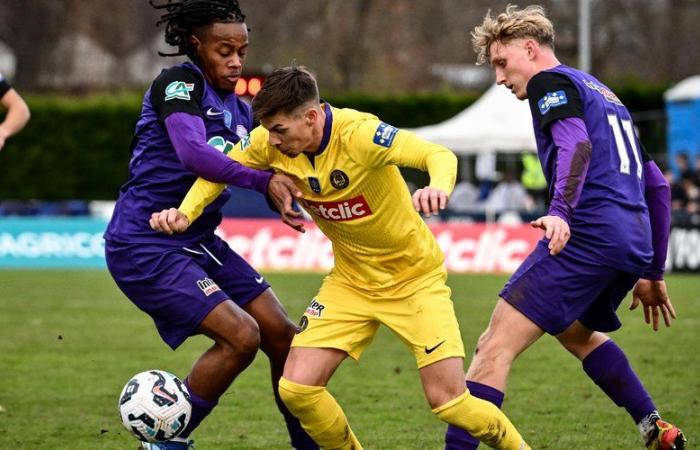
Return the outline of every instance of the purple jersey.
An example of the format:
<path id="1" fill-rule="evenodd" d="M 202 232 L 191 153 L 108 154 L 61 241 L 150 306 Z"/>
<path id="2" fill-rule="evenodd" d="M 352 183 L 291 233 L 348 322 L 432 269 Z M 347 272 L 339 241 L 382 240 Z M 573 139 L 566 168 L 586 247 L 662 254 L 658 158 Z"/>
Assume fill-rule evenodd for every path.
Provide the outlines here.
<path id="1" fill-rule="evenodd" d="M 634 128 L 629 112 L 612 91 L 591 75 L 566 66 L 562 65 L 535 75 L 527 86 L 539 157 L 551 194 L 557 181 L 557 149 L 549 126 L 555 121 L 575 117 L 582 119 L 591 143 L 590 157 L 583 186 L 570 218 L 571 237 L 564 251 L 576 259 L 595 264 L 601 264 L 640 275 L 650 263 L 653 255 L 650 222 L 644 195 L 643 164 L 640 145 L 635 135 Z M 571 172 L 577 170 L 572 162 Z"/>
<path id="2" fill-rule="evenodd" d="M 131 147 L 132 155 L 129 167 L 129 180 L 121 189 L 112 218 L 105 234 L 105 239 L 116 242 L 129 243 L 157 243 L 175 246 L 181 246 L 200 241 L 203 235 L 212 233 L 221 220 L 220 209 L 230 196 L 228 189 L 206 208 L 201 217 L 182 234 L 167 235 L 153 231 L 150 227 L 148 221 L 152 213 L 178 205 L 197 178 L 196 174 L 186 169 L 176 153 L 165 126 L 165 118 L 174 113 L 185 113 L 200 117 L 205 126 L 207 143 L 221 151 L 226 152 L 252 129 L 253 121 L 250 107 L 233 93 L 220 93 L 208 84 L 200 69 L 192 63 L 185 63 L 165 70 L 159 75 L 145 94 Z"/>

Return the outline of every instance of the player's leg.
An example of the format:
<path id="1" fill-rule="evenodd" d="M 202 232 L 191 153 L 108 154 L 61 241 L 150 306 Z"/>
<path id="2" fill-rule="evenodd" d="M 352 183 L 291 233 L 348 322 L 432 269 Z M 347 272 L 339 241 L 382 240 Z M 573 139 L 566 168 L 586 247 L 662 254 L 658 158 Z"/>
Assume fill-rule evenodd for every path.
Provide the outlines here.
<path id="1" fill-rule="evenodd" d="M 105 253 L 109 270 L 119 287 L 134 304 L 152 317 L 160 335 L 171 348 L 175 349 L 191 335 L 202 333 L 213 339 L 214 344 L 195 364 L 190 375 L 185 381 L 191 394 L 193 413 L 188 425 L 181 435 L 183 441 L 215 406 L 219 397 L 231 383 L 237 374 L 247 367 L 253 359 L 259 345 L 259 334 L 257 324 L 248 314 L 230 300 L 203 268 L 208 265 L 208 256 L 203 252 L 194 252 L 179 248 L 144 245 L 126 245 L 107 243 Z M 186 443 L 181 442 L 180 448 L 188 447 Z"/>
<path id="2" fill-rule="evenodd" d="M 504 398 L 507 381 L 512 365 L 517 356 L 543 335 L 544 331 L 501 297 L 494 309 L 489 325 L 479 339 L 466 375 L 467 388 L 473 397 L 489 402 L 497 408 L 501 407 Z M 446 450 L 467 450 L 476 449 L 480 441 L 460 427 L 449 426 L 445 438 Z"/>
<path id="3" fill-rule="evenodd" d="M 464 381 L 463 362 L 462 358 L 448 358 L 421 368 L 420 375 L 426 397 L 433 411 L 440 419 L 454 427 L 464 430 L 493 448 L 507 450 L 524 450 L 530 448 L 515 427 L 500 409 L 492 403 L 475 397 L 465 388 Z"/>
<path id="4" fill-rule="evenodd" d="M 585 372 L 617 406 L 624 407 L 637 426 L 648 448 L 659 449 L 684 448 L 684 437 L 678 428 L 662 420 L 651 397 L 634 371 L 624 352 L 615 342 L 602 332 L 596 331 L 590 328 L 615 328 L 619 325 L 614 312 L 635 280 L 626 275 L 622 275 L 608 285 L 582 317 L 588 326 L 579 321 L 575 322 L 562 333 L 556 336 L 559 341 L 564 347 L 581 361 Z"/>
<path id="5" fill-rule="evenodd" d="M 293 448 L 299 450 L 317 450 L 318 446 L 309 437 L 297 420 L 280 400 L 277 387 L 296 327 L 288 317 L 266 280 L 239 255 L 230 249 L 226 242 L 216 236 L 199 246 L 202 251 L 210 255 L 210 265 L 206 268 L 216 283 L 240 306 L 253 317 L 260 329 L 260 348 L 264 351 L 270 362 L 273 388 L 276 403 L 285 421 Z"/>
<path id="6" fill-rule="evenodd" d="M 214 343 L 195 363 L 185 381 L 190 394 L 193 408 L 191 418 L 187 426 L 179 436 L 186 439 L 190 434 L 212 410 L 216 406 L 221 395 L 226 391 L 238 374 L 252 363 L 260 343 L 259 330 L 255 320 L 232 301 L 226 300 L 214 308 L 200 324 L 198 331 L 212 339 Z"/>
<path id="7" fill-rule="evenodd" d="M 299 421 L 288 409 L 279 396 L 278 384 L 283 372 L 285 364 L 290 348 L 291 343 L 297 328 L 289 319 L 286 312 L 271 289 L 267 289 L 254 300 L 246 305 L 244 309 L 256 320 L 260 329 L 260 348 L 267 356 L 270 363 L 272 385 L 276 403 L 284 418 L 291 440 L 292 447 L 297 450 L 317 450 L 318 446 L 303 429 Z"/>
<path id="8" fill-rule="evenodd" d="M 393 331 L 407 344 L 414 354 L 428 401 L 438 417 L 468 435 L 466 430 L 472 431 L 486 442 L 499 448 L 519 449 L 521 444 L 525 445 L 517 431 L 503 413 L 491 403 L 476 398 L 465 389 L 463 364 L 464 349 L 458 323 L 450 297 L 452 292 L 446 284 L 447 275 L 444 268 L 440 267 L 422 277 L 413 280 L 392 296 L 373 300 L 378 319 Z"/>
<path id="9" fill-rule="evenodd" d="M 374 319 L 372 301 L 358 292 L 349 284 L 330 275 L 324 281 L 317 296 L 311 302 L 301 319 L 298 331 L 292 342 L 292 348 L 286 362 L 283 376 L 279 384 L 280 396 L 291 412 L 298 418 L 309 435 L 324 449 L 358 450 L 362 448 L 350 427 L 344 412 L 326 388 L 328 381 L 338 366 L 348 355 L 357 360 L 366 346 L 370 343 L 379 325 Z"/>
<path id="10" fill-rule="evenodd" d="M 362 448 L 350 427 L 346 417 L 340 406 L 326 388 L 327 383 L 341 362 L 347 357 L 347 353 L 341 350 L 330 348 L 293 347 L 288 356 L 283 375 L 279 383 L 279 390 L 281 398 L 295 416 L 299 418 L 304 428 L 323 449 L 332 450 L 358 450 Z"/>

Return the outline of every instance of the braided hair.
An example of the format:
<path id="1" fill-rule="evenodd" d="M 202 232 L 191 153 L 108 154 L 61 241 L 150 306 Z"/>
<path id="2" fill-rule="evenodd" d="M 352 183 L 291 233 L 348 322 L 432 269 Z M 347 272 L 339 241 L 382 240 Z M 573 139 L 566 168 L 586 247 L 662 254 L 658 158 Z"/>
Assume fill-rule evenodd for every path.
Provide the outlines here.
<path id="1" fill-rule="evenodd" d="M 153 0 L 149 0 L 150 5 L 157 9 L 164 9 L 168 11 L 162 15 L 156 26 L 166 23 L 165 34 L 165 43 L 178 48 L 178 52 L 170 53 L 158 52 L 161 57 L 187 55 L 193 62 L 197 61 L 196 51 L 190 42 L 190 36 L 202 27 L 216 23 L 245 23 L 245 16 L 241 11 L 237 0 L 183 0 L 179 1 L 169 0 L 162 4 L 156 4 Z"/>

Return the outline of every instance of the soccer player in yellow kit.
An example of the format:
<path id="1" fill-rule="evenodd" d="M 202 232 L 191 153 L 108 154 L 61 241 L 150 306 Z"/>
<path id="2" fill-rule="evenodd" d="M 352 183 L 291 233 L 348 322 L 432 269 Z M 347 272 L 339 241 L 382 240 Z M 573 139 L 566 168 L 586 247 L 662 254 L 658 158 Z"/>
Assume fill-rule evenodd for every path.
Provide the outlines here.
<path id="1" fill-rule="evenodd" d="M 280 395 L 291 412 L 298 418 L 309 435 L 324 449 L 362 449 L 339 405 L 325 388 L 331 376 L 347 355 L 357 360 L 382 323 L 396 333 L 414 353 L 427 400 L 440 420 L 464 429 L 488 445 L 499 449 L 520 450 L 529 448 L 508 418 L 491 403 L 472 397 L 465 388 L 463 364 L 464 350 L 446 279 L 442 253 L 432 233 L 416 211 L 429 216 L 444 208 L 454 185 L 457 166 L 456 158 L 447 148 L 424 141 L 412 133 L 392 127 L 372 115 L 348 109 L 338 109 L 320 101 L 315 78 L 302 67 L 285 67 L 272 72 L 253 101 L 254 115 L 262 124 L 228 152 L 228 156 L 255 169 L 272 169 L 291 177 L 298 189 L 297 198 L 332 243 L 336 263 L 303 316 L 279 384 Z M 226 186 L 199 178 L 179 208 L 152 214 L 151 226 L 167 233 L 183 231 Z M 430 185 L 411 196 L 397 166 L 413 167 L 430 173 Z M 287 224 L 303 232 L 303 225 L 293 217 Z"/>

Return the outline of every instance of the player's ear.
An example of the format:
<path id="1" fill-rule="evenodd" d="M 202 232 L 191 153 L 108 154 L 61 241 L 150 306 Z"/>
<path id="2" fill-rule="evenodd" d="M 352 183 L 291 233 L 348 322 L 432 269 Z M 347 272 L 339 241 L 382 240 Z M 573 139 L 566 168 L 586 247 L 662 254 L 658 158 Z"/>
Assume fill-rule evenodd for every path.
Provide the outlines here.
<path id="1" fill-rule="evenodd" d="M 538 49 L 538 45 L 536 41 L 532 39 L 527 39 L 524 44 L 524 47 L 527 53 L 527 56 L 529 60 L 533 59 L 536 54 Z"/>
<path id="2" fill-rule="evenodd" d="M 312 107 L 307 109 L 304 115 L 305 121 L 306 126 L 310 126 L 316 121 L 318 117 L 318 113 L 316 109 Z"/>
<path id="3" fill-rule="evenodd" d="M 189 36 L 189 42 L 192 47 L 193 48 L 198 52 L 202 44 L 198 37 L 193 34 Z"/>

